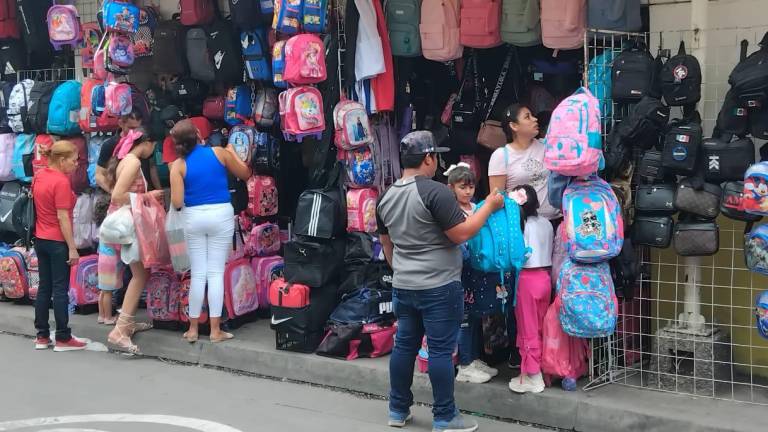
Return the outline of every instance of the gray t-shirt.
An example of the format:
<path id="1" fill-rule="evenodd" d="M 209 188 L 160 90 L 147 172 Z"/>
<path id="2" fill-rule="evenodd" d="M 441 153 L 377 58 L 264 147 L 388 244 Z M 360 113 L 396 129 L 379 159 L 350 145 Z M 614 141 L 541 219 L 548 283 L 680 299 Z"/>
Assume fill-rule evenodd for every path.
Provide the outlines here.
<path id="1" fill-rule="evenodd" d="M 398 289 L 419 290 L 436 288 L 461 279 L 462 255 L 459 246 L 452 242 L 443 232 L 465 221 L 465 216 L 458 204 L 454 195 L 447 186 L 422 176 L 399 179 L 380 197 L 377 209 L 377 217 L 378 227 L 381 234 L 389 235 L 394 245 L 393 260 L 392 266 L 394 271 L 393 286 Z"/>

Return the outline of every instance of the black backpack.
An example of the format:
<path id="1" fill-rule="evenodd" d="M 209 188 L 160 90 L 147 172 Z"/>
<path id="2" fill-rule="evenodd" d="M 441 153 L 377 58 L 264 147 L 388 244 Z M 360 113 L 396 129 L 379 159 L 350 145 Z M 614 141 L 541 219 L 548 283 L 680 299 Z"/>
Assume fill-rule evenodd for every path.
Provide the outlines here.
<path id="1" fill-rule="evenodd" d="M 15 228 L 12 215 L 15 203 L 19 200 L 22 194 L 22 185 L 18 182 L 5 182 L 0 190 L 0 232 L 6 232 L 15 233 Z"/>
<path id="2" fill-rule="evenodd" d="M 30 93 L 27 114 L 24 127 L 25 131 L 29 131 L 40 134 L 47 134 L 47 128 L 48 112 L 53 93 L 60 83 L 58 82 L 50 82 L 36 81 Z"/>
<path id="3" fill-rule="evenodd" d="M 654 85 L 656 68 L 653 57 L 648 50 L 644 42 L 640 41 L 636 41 L 630 46 L 621 52 L 614 60 L 612 70 L 612 100 L 619 102 L 627 102 L 636 101 L 651 93 Z"/>
<path id="4" fill-rule="evenodd" d="M 693 114 L 685 118 L 671 122 L 667 128 L 664 138 L 664 145 L 662 153 L 662 163 L 665 169 L 672 173 L 682 175 L 691 175 L 695 172 L 703 136 L 700 116 L 698 112 L 694 112 Z"/>
<path id="5" fill-rule="evenodd" d="M 20 195 L 13 205 L 12 216 L 12 224 L 16 233 L 22 241 L 27 251 L 32 245 L 32 239 L 34 232 L 36 215 L 33 200 L 31 194 L 31 188 L 25 187 L 21 188 Z"/>
<path id="6" fill-rule="evenodd" d="M 240 41 L 239 36 L 233 31 L 231 22 L 223 20 L 217 20 L 205 28 L 207 39 L 207 46 L 214 72 L 216 82 L 226 84 L 237 84 L 243 82 L 244 74 L 244 66 L 242 60 L 242 53 L 239 45 Z"/>
<path id="7" fill-rule="evenodd" d="M 186 69 L 184 50 L 185 46 L 184 44 L 186 29 L 176 19 L 172 20 L 159 22 L 155 30 L 152 61 L 152 71 L 159 74 L 165 74 L 180 75 L 185 73 Z"/>
<path id="8" fill-rule="evenodd" d="M 660 78 L 663 96 L 664 100 L 668 106 L 681 106 L 695 104 L 701 99 L 701 89 L 702 77 L 701 68 L 698 59 L 694 56 L 686 53 L 685 48 L 684 41 L 680 41 L 678 54 L 669 59 L 664 65 L 662 69 Z"/>
<path id="9" fill-rule="evenodd" d="M 342 168 L 340 164 L 336 163 L 332 171 L 328 177 L 328 181 L 323 188 L 306 190 L 299 196 L 296 208 L 295 227 L 295 234 L 322 239 L 328 239 L 343 236 L 347 227 L 345 194 L 341 185 Z"/>
<path id="10" fill-rule="evenodd" d="M 8 104 L 11 92 L 13 88 L 16 83 L 13 81 L 4 81 L 0 83 L 0 133 L 12 133 L 8 120 L 7 112 Z"/>
<path id="11" fill-rule="evenodd" d="M 669 118 L 670 108 L 666 106 L 658 99 L 649 96 L 645 96 L 633 107 L 628 117 L 617 126 L 618 132 L 624 144 L 633 147 L 648 149 L 655 147 L 658 143 L 659 139 L 659 133 L 667 123 Z"/>
<path id="12" fill-rule="evenodd" d="M 230 16 L 232 19 L 235 26 L 242 30 L 252 30 L 258 27 L 262 19 L 260 11 L 260 7 L 259 0 L 229 0 Z"/>
<path id="13" fill-rule="evenodd" d="M 750 120 L 748 111 L 732 88 L 726 94 L 716 122 L 716 128 L 719 132 L 729 134 L 740 136 L 746 136 Z"/>
<path id="14" fill-rule="evenodd" d="M 758 108 L 764 105 L 768 100 L 768 32 L 759 43 L 760 49 L 750 55 L 738 64 L 731 73 L 728 81 L 737 97 L 740 99 L 743 105 L 749 108 Z"/>
<path id="15" fill-rule="evenodd" d="M 631 150 L 623 141 L 619 133 L 618 128 L 614 128 L 608 136 L 603 153 L 605 165 L 601 175 L 605 180 L 610 182 L 626 168 L 626 164 L 631 162 Z"/>
<path id="16" fill-rule="evenodd" d="M 216 78 L 216 74 L 210 49 L 208 35 L 204 29 L 200 27 L 196 27 L 188 30 L 186 34 L 186 56 L 189 67 L 191 78 L 205 82 L 213 82 Z"/>
<path id="17" fill-rule="evenodd" d="M 0 42 L 0 75 L 5 79 L 16 79 L 17 73 L 19 71 L 27 68 L 27 57 L 23 45 L 20 41 L 8 40 Z"/>
<path id="18" fill-rule="evenodd" d="M 635 287 L 640 273 L 640 262 L 631 239 L 628 235 L 624 240 L 620 254 L 609 262 L 613 281 L 618 295 L 626 300 L 633 300 Z"/>
<path id="19" fill-rule="evenodd" d="M 254 174 L 273 175 L 280 171 L 280 154 L 279 147 L 275 138 L 268 133 L 264 132 L 257 132 L 254 140 L 253 153 L 251 161 Z"/>

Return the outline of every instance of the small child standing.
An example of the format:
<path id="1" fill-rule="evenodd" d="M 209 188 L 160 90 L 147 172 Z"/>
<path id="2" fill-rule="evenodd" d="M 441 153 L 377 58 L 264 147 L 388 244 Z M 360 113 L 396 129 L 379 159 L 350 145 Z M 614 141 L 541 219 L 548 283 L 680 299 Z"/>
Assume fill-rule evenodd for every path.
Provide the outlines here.
<path id="1" fill-rule="evenodd" d="M 490 367 L 484 362 L 479 359 L 482 342 L 482 329 L 481 320 L 483 315 L 487 315 L 498 308 L 495 285 L 484 273 L 472 269 L 467 262 L 469 255 L 466 245 L 462 245 L 465 261 L 462 276 L 462 282 L 464 289 L 464 314 L 460 329 L 458 346 L 459 356 L 459 370 L 456 378 L 457 382 L 485 383 L 498 374 L 498 370 Z M 450 167 L 445 173 L 449 188 L 454 192 L 460 207 L 468 217 L 475 212 L 476 205 L 470 201 L 475 195 L 476 178 L 469 165 L 464 162 Z"/>
<path id="2" fill-rule="evenodd" d="M 553 239 L 554 235 L 552 224 L 546 218 L 539 216 L 537 212 L 539 204 L 535 189 L 529 185 L 522 185 L 514 188 L 511 193 L 513 199 L 521 205 L 523 231 L 525 243 L 531 250 L 519 276 L 515 310 L 517 330 L 516 343 L 521 357 L 521 374 L 511 379 L 509 387 L 513 392 L 520 393 L 532 392 L 539 393 L 544 390 L 545 386 L 541 370 L 541 363 L 543 348 L 543 339 L 542 332 L 544 318 L 550 303 L 551 289 L 550 268 L 552 264 Z"/>

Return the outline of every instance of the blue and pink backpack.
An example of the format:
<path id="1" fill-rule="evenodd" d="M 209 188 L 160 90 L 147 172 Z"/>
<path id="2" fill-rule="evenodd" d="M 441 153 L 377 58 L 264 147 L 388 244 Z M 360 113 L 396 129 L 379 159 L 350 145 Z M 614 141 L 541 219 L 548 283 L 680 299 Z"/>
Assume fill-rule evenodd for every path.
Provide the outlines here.
<path id="1" fill-rule="evenodd" d="M 618 315 L 618 303 L 614 290 L 614 286 L 608 263 L 588 264 L 577 263 L 569 260 L 564 263 L 557 281 L 557 292 L 562 302 L 559 314 L 560 322 L 563 329 L 569 335 L 581 338 L 607 337 L 615 331 Z"/>
<path id="2" fill-rule="evenodd" d="M 600 103 L 587 88 L 582 87 L 559 104 L 553 112 L 545 140 L 546 149 L 544 160 L 545 167 L 549 170 L 567 176 L 585 176 L 593 174 L 599 170 L 602 159 L 602 151 Z"/>
<path id="3" fill-rule="evenodd" d="M 565 190 L 563 198 L 563 214 L 566 233 L 566 247 L 570 258 L 574 261 L 588 263 L 604 262 L 620 254 L 624 239 L 624 224 L 620 205 L 610 185 L 596 175 L 588 178 L 574 178 Z"/>
<path id="4" fill-rule="evenodd" d="M 230 132 L 228 140 L 228 144 L 232 146 L 235 152 L 240 159 L 247 164 L 250 164 L 251 158 L 253 154 L 255 137 L 257 133 L 254 127 L 239 125 L 233 128 Z"/>

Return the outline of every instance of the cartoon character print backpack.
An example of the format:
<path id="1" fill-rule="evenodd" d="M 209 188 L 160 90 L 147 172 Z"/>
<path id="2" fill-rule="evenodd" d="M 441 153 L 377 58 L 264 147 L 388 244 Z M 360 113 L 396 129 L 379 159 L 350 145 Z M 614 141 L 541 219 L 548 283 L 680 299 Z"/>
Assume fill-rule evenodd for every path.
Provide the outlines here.
<path id="1" fill-rule="evenodd" d="M 557 292 L 562 302 L 559 314 L 560 321 L 563 329 L 569 335 L 581 338 L 607 337 L 615 331 L 618 315 L 618 303 L 614 290 L 614 286 L 610 271 L 609 264 L 605 262 L 596 264 L 582 264 L 568 260 L 563 265 L 557 283 Z"/>
<path id="2" fill-rule="evenodd" d="M 549 170 L 567 176 L 587 176 L 597 172 L 602 158 L 602 145 L 599 102 L 588 89 L 582 87 L 559 104 L 555 109 L 551 117 L 545 140 L 546 149 L 544 160 L 545 167 Z"/>
<path id="3" fill-rule="evenodd" d="M 290 35 L 298 33 L 301 29 L 302 11 L 302 0 L 275 0 L 275 6 L 273 23 L 272 27 L 278 32 L 283 34 Z"/>
<path id="4" fill-rule="evenodd" d="M 347 100 L 343 100 L 338 103 L 334 109 L 333 115 L 335 132 L 334 137 L 335 144 L 339 149 L 348 150 L 370 145 L 374 142 L 371 128 L 366 111 L 364 106 L 358 102 Z"/>
<path id="5" fill-rule="evenodd" d="M 249 256 L 257 256 L 261 257 L 266 256 L 275 255 L 279 253 L 281 246 L 281 242 L 279 234 L 279 226 L 275 224 L 267 222 L 262 224 L 257 225 L 252 228 L 248 237 L 245 242 L 245 253 Z"/>
<path id="6" fill-rule="evenodd" d="M 257 310 L 259 306 L 257 289 L 256 288 L 256 280 L 250 262 L 247 258 L 243 258 L 226 263 L 224 278 L 225 286 L 224 301 L 228 316 L 231 318 L 238 317 Z"/>
<path id="7" fill-rule="evenodd" d="M 259 309 L 269 309 L 270 304 L 269 297 L 269 287 L 273 281 L 283 278 L 284 274 L 284 262 L 282 257 L 278 256 L 271 256 L 267 257 L 257 257 L 252 259 L 251 264 L 256 281 L 258 299 L 259 303 Z"/>
<path id="8" fill-rule="evenodd" d="M 375 185 L 376 177 L 375 163 L 371 149 L 369 147 L 365 147 L 346 151 L 346 165 L 349 185 L 355 187 L 369 187 Z"/>
<path id="9" fill-rule="evenodd" d="M 274 178 L 269 176 L 252 176 L 247 182 L 248 195 L 249 197 L 247 210 L 250 215 L 258 217 L 265 216 L 273 216 L 277 214 L 278 210 L 278 195 Z"/>
<path id="10" fill-rule="evenodd" d="M 107 31 L 132 34 L 137 32 L 140 21 L 140 11 L 138 7 L 130 3 L 114 0 L 108 0 L 104 2 L 102 12 L 104 26 Z"/>
<path id="11" fill-rule="evenodd" d="M 620 253 L 624 238 L 624 226 L 621 208 L 611 186 L 603 180 L 596 176 L 592 176 L 586 179 L 574 178 L 565 190 L 563 198 L 563 221 L 566 227 L 566 245 L 570 258 L 575 261 L 590 263 L 607 261 Z"/>
<path id="12" fill-rule="evenodd" d="M 743 196 L 742 200 L 743 208 L 747 213 L 764 216 L 768 215 L 768 162 L 759 162 L 749 167 L 745 174 Z"/>
<path id="13" fill-rule="evenodd" d="M 139 27 L 136 33 L 131 35 L 131 39 L 134 51 L 136 57 L 147 57 L 153 55 L 154 37 L 154 33 L 158 23 L 158 14 L 154 7 L 146 7 L 140 9 Z"/>
<path id="14" fill-rule="evenodd" d="M 303 0 L 302 17 L 302 26 L 304 31 L 310 33 L 322 33 L 325 31 L 327 23 L 326 16 L 327 18 L 328 0 Z"/>
<path id="15" fill-rule="evenodd" d="M 147 312 L 149 317 L 155 322 L 178 322 L 180 318 L 179 312 L 181 287 L 179 279 L 170 269 L 158 269 L 151 273 L 146 284 L 147 288 Z"/>
<path id="16" fill-rule="evenodd" d="M 70 290 L 73 294 L 73 297 L 77 306 L 97 304 L 99 299 L 98 278 L 98 255 L 94 254 L 80 258 L 76 267 L 71 270 L 70 277 Z"/>
<path id="17" fill-rule="evenodd" d="M 225 101 L 225 120 L 230 126 L 240 125 L 248 122 L 252 114 L 253 101 L 252 99 L 253 95 L 250 88 L 245 85 L 229 88 Z"/>
<path id="18" fill-rule="evenodd" d="M 760 225 L 751 230 L 745 237 L 744 246 L 744 253 L 747 268 L 754 272 L 768 275 L 768 225 Z"/>
<path id="19" fill-rule="evenodd" d="M 296 85 L 314 84 L 324 81 L 327 76 L 325 56 L 325 48 L 323 42 L 317 35 L 309 34 L 301 34 L 292 37 L 285 43 L 285 68 L 283 76 L 283 80 L 291 84 Z"/>
<path id="20" fill-rule="evenodd" d="M 231 131 L 228 140 L 228 144 L 232 145 L 235 152 L 240 159 L 247 164 L 250 163 L 253 151 L 255 134 L 257 133 L 253 127 L 240 125 L 234 127 Z"/>
<path id="21" fill-rule="evenodd" d="M 376 207 L 378 196 L 377 190 L 370 188 L 365 188 L 361 189 L 349 189 L 346 194 L 347 214 L 347 232 L 360 232 L 375 233 L 377 229 L 376 212 Z"/>
<path id="22" fill-rule="evenodd" d="M 284 80 L 285 62 L 285 47 L 286 41 L 277 41 L 272 48 L 272 61 L 273 79 L 273 83 L 276 88 L 288 88 L 288 83 Z"/>
<path id="23" fill-rule="evenodd" d="M 55 50 L 61 50 L 63 46 L 69 46 L 76 48 L 81 40 L 82 33 L 79 14 L 75 6 L 71 5 L 53 5 L 48 9 L 47 18 L 49 38 Z"/>
<path id="24" fill-rule="evenodd" d="M 9 299 L 21 299 L 28 295 L 29 287 L 26 265 L 23 255 L 19 251 L 9 250 L 4 252 L 0 256 L 0 284 L 4 296 Z"/>
<path id="25" fill-rule="evenodd" d="M 281 126 L 284 137 L 287 141 L 302 141 L 304 137 L 313 136 L 320 139 L 325 128 L 325 121 L 323 107 L 323 97 L 317 88 L 306 86 L 289 88 L 280 94 L 279 99 Z"/>
<path id="26" fill-rule="evenodd" d="M 131 88 L 129 84 L 121 83 L 110 83 L 104 87 L 104 112 L 108 115 L 118 117 L 130 114 L 133 108 L 132 105 Z"/>

